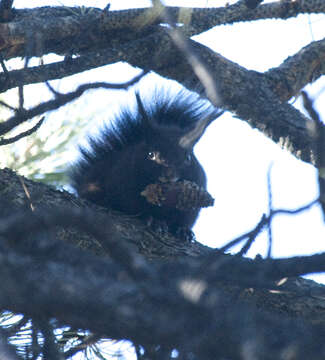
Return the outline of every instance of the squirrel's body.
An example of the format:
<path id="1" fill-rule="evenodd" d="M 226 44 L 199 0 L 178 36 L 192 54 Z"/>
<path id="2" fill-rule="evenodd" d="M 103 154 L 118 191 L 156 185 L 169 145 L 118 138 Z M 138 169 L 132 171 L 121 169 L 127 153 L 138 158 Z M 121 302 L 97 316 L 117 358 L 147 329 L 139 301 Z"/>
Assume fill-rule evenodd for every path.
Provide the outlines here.
<path id="1" fill-rule="evenodd" d="M 99 205 L 131 215 L 163 221 L 174 234 L 181 228 L 191 229 L 198 215 L 199 209 L 180 210 L 175 208 L 153 205 L 141 194 L 148 184 L 165 183 L 187 180 L 196 184 L 202 188 L 206 189 L 206 177 L 203 169 L 193 153 L 193 147 L 202 134 L 207 125 L 211 122 L 213 110 L 195 96 L 181 92 L 171 99 L 167 99 L 165 93 L 159 100 L 157 96 L 152 103 L 144 105 L 138 94 L 136 94 L 137 104 L 137 110 L 123 109 L 114 120 L 114 122 L 104 127 L 99 137 L 89 139 L 89 149 L 81 148 L 81 157 L 73 167 L 71 174 L 72 184 L 80 196 L 85 198 Z"/>

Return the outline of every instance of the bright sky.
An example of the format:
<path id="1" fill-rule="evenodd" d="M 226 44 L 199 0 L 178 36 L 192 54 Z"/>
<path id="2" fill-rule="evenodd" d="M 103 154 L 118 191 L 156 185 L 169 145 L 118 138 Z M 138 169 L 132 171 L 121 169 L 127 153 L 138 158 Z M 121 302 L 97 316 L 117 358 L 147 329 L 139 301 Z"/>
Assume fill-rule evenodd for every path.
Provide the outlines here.
<path id="1" fill-rule="evenodd" d="M 267 186 L 266 179 L 269 166 L 273 163 L 271 175 L 274 207 L 293 208 L 302 206 L 316 198 L 318 191 L 316 184 L 315 171 L 313 167 L 296 159 L 273 143 L 256 130 L 251 129 L 247 123 L 233 118 L 229 113 L 212 124 L 196 148 L 196 153 L 207 171 L 209 191 L 215 197 L 215 206 L 203 211 L 195 227 L 195 232 L 199 240 L 212 247 L 219 247 L 235 237 L 254 228 L 264 212 L 267 212 Z M 312 41 L 322 39 L 325 34 L 325 15 L 312 15 L 281 21 L 271 20 L 236 24 L 229 26 L 220 26 L 195 38 L 231 60 L 247 68 L 262 72 L 272 67 L 276 67 L 284 60 Z M 273 257 L 280 257 L 325 251 L 325 228 L 319 209 L 315 208 L 308 212 L 297 216 L 282 216 L 275 219 L 272 226 L 274 238 Z M 68 90 L 74 81 L 83 82 L 101 80 L 121 82 L 133 76 L 137 71 L 124 64 L 118 64 L 105 69 L 98 69 L 72 77 L 73 81 L 60 81 L 54 84 L 62 91 Z M 107 113 L 108 103 L 113 109 L 117 102 L 125 102 L 125 92 L 114 92 L 98 92 L 85 95 L 90 114 L 95 106 L 100 117 Z M 89 1 L 66 0 L 56 1 L 32 0 L 30 7 L 49 5 L 90 5 Z M 149 6 L 151 1 L 132 1 L 112 0 L 110 10 L 122 8 Z M 171 5 L 202 6 L 222 6 L 226 1 L 174 1 L 164 2 Z M 266 237 L 264 233 L 258 238 L 249 255 L 265 254 Z M 140 88 L 146 88 L 165 81 L 153 75 L 139 83 Z M 325 81 L 321 79 L 312 86 L 306 89 L 315 95 L 325 86 Z M 105 7 L 109 1 L 91 1 L 91 6 Z M 26 7 L 26 0 L 15 0 L 15 7 Z M 325 95 L 317 99 L 318 109 L 325 115 L 325 109 L 320 105 Z M 97 102 L 105 96 L 106 101 Z"/>

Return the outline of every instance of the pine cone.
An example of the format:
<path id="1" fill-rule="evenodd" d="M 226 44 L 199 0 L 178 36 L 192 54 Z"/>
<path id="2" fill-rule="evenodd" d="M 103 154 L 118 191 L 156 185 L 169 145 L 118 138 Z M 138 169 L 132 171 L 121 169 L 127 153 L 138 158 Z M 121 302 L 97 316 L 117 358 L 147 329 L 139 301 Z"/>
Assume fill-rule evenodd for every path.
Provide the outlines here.
<path id="1" fill-rule="evenodd" d="M 213 206 L 214 200 L 210 194 L 204 189 L 195 183 L 185 180 L 183 181 L 175 182 L 159 183 L 149 184 L 141 193 L 149 203 L 159 206 L 174 208 L 185 211 L 205 207 Z"/>

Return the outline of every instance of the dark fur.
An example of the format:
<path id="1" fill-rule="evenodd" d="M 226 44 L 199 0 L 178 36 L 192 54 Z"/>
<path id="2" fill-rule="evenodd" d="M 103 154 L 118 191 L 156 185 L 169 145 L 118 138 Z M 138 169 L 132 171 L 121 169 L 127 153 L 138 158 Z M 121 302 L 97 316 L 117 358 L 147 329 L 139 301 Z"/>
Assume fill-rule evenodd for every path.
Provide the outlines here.
<path id="1" fill-rule="evenodd" d="M 89 150 L 81 148 L 81 157 L 73 167 L 71 173 L 72 185 L 79 195 L 99 205 L 143 218 L 152 218 L 156 220 L 165 222 L 174 234 L 181 228 L 191 229 L 198 216 L 199 210 L 184 211 L 156 206 L 149 203 L 141 194 L 147 185 L 159 182 L 161 178 L 171 178 L 179 180 L 188 180 L 206 189 L 206 177 L 204 171 L 194 155 L 192 147 L 188 149 L 181 148 L 178 143 L 180 138 L 193 129 L 199 119 L 215 111 L 195 95 L 181 92 L 172 96 L 165 94 L 159 99 L 157 95 L 148 104 L 144 104 L 142 112 L 138 102 L 137 110 L 122 109 L 111 124 L 104 127 L 99 138 L 89 138 Z M 151 160 L 154 152 L 158 152 L 165 161 L 163 165 Z"/>

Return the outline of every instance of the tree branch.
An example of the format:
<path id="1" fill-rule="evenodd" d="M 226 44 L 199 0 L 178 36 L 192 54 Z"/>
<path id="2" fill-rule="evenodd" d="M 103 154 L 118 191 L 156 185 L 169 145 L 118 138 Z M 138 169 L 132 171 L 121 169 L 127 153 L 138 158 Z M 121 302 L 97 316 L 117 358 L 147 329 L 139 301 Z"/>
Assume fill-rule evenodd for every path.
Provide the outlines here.
<path id="1" fill-rule="evenodd" d="M 215 26 L 227 24 L 232 24 L 240 22 L 246 22 L 265 19 L 287 19 L 301 14 L 324 13 L 325 9 L 325 5 L 324 1 L 313 0 L 309 1 L 299 0 L 293 2 L 291 1 L 275 1 L 271 3 L 262 4 L 252 9 L 248 8 L 245 0 L 239 0 L 234 4 L 223 7 L 213 8 L 191 8 L 167 7 L 177 22 L 188 26 L 187 32 L 187 36 L 193 36 L 208 30 Z"/>
<path id="2" fill-rule="evenodd" d="M 320 203 L 323 213 L 323 218 L 325 222 L 325 124 L 321 119 L 318 113 L 315 109 L 313 105 L 313 101 L 308 97 L 307 93 L 302 92 L 304 106 L 314 123 L 310 130 L 311 133 L 315 141 L 316 165 L 318 169 L 318 176 L 319 194 Z"/>
<path id="3" fill-rule="evenodd" d="M 104 210 L 71 195 L 65 192 L 53 191 L 50 187 L 24 179 L 25 189 L 21 184 L 20 178 L 8 170 L 2 170 L 0 179 L 2 192 L 0 197 L 1 203 L 5 205 L 0 216 L 3 220 L 0 224 L 0 233 L 9 239 L 12 246 L 25 252 L 32 251 L 35 257 L 37 251 L 41 251 L 36 257 L 75 264 L 79 255 L 74 259 L 70 251 L 63 249 L 57 260 L 55 254 L 43 245 L 38 250 L 37 243 L 32 246 L 25 240 L 25 234 L 34 234 L 46 232 L 52 233 L 55 228 L 60 225 L 61 230 L 54 233 L 64 241 L 85 249 L 89 249 L 98 254 L 109 256 L 134 280 L 145 279 L 148 284 L 155 281 L 151 275 L 165 273 L 168 278 L 171 270 L 175 279 L 179 275 L 195 279 L 202 278 L 213 286 L 217 282 L 227 281 L 245 287 L 263 288 L 276 286 L 274 282 L 285 277 L 291 277 L 318 271 L 324 271 L 325 254 L 319 255 L 286 259 L 254 261 L 236 256 L 234 257 L 217 252 L 196 242 L 184 243 L 170 236 L 164 236 L 160 239 L 159 235 L 149 229 L 137 219 L 112 213 L 107 214 Z M 154 264 L 146 264 L 136 252 L 134 246 L 148 258 L 179 259 L 175 266 L 161 264 L 160 270 L 154 271 Z M 35 212 L 22 213 L 22 209 L 29 207 L 30 201 L 32 201 Z M 16 199 L 26 199 L 26 188 L 31 197 L 17 206 Z M 6 212 L 18 214 L 5 219 Z M 67 231 L 72 226 L 80 231 Z M 85 238 L 85 231 L 93 236 Z M 86 205 L 90 207 L 91 211 L 84 209 Z M 47 241 L 54 245 L 53 239 Z M 183 263 L 179 262 L 182 257 Z"/>
<path id="4" fill-rule="evenodd" d="M 0 306 L 18 312 L 22 312 L 37 318 L 40 313 L 56 318 L 64 324 L 68 324 L 78 328 L 89 329 L 100 335 L 116 339 L 129 339 L 144 345 L 168 344 L 183 352 L 190 352 L 204 357 L 207 350 L 220 356 L 235 358 L 239 357 L 245 344 L 250 341 L 253 353 L 257 358 L 269 359 L 280 358 L 284 351 L 294 345 L 294 359 L 313 359 L 312 354 L 325 355 L 325 347 L 323 342 L 324 326 L 313 326 L 284 317 L 279 318 L 273 314 L 264 313 L 237 300 L 210 282 L 206 283 L 204 277 L 199 279 L 192 278 L 185 264 L 161 264 L 157 269 L 154 263 L 150 265 L 152 271 L 160 276 L 153 281 L 147 281 L 140 287 L 126 276 L 121 269 L 115 267 L 111 260 L 93 257 L 58 241 L 49 240 L 47 236 L 41 236 L 33 242 L 33 246 L 23 252 L 16 252 L 2 242 L 0 249 L 0 280 L 3 285 L 0 295 Z M 198 297 L 193 297 L 191 286 L 195 288 L 200 282 L 203 286 L 203 290 L 199 291 Z M 200 336 L 208 330 L 210 336 Z"/>
<path id="5" fill-rule="evenodd" d="M 60 79 L 67 77 L 71 75 L 95 68 L 112 63 L 117 62 L 119 59 L 117 52 L 111 49 L 103 49 L 99 51 L 90 52 L 85 55 L 80 56 L 76 58 L 68 58 L 62 61 L 49 64 L 25 68 L 18 70 L 12 70 L 5 73 L 0 73 L 0 93 L 4 92 L 9 89 L 16 87 L 20 85 L 24 85 L 44 82 L 49 80 Z"/>
<path id="6" fill-rule="evenodd" d="M 279 67 L 268 70 L 265 74 L 265 77 L 269 80 L 274 91 L 282 101 L 288 101 L 289 99 L 298 95 L 302 88 L 318 79 L 321 76 L 325 74 L 325 67 L 324 63 L 325 53 L 325 39 L 319 41 L 315 41 L 301 49 L 299 52 L 292 56 L 287 58 Z"/>
<path id="7" fill-rule="evenodd" d="M 270 83 L 268 77 L 255 71 L 249 71 L 235 63 L 230 61 L 207 47 L 190 39 L 191 51 L 199 54 L 203 62 L 209 65 L 209 70 L 213 80 L 217 86 L 218 92 L 221 98 L 221 107 L 233 112 L 242 119 L 248 121 L 250 125 L 257 128 L 274 141 L 278 143 L 303 161 L 314 162 L 313 140 L 307 129 L 307 118 L 291 105 L 281 102 Z M 186 56 L 175 47 L 165 30 L 161 29 L 153 34 L 120 48 L 121 58 L 132 65 L 153 70 L 162 76 L 172 78 L 193 91 L 200 91 L 201 87 L 197 77 L 193 72 L 192 66 L 188 62 Z M 236 79 L 236 86 L 232 86 L 228 79 Z"/>
<path id="8" fill-rule="evenodd" d="M 295 93 L 309 80 L 321 75 L 325 71 L 320 65 L 319 58 L 323 58 L 323 42 L 316 43 L 308 49 L 306 56 L 303 50 L 294 58 L 286 62 L 281 69 L 262 74 L 244 69 L 202 45 L 189 39 L 192 53 L 200 55 L 204 64 L 209 64 L 209 70 L 222 98 L 222 107 L 234 112 L 240 117 L 259 129 L 270 138 L 303 160 L 313 163 L 315 158 L 313 147 L 313 140 L 307 130 L 307 121 L 305 117 L 290 105 L 279 102 L 279 98 L 287 98 Z M 181 51 L 175 48 L 165 29 L 160 27 L 152 28 L 156 20 L 148 15 L 151 20 L 147 21 L 140 32 L 130 31 L 130 27 L 134 26 L 144 13 L 139 10 L 137 12 L 113 14 L 97 10 L 91 11 L 84 23 L 82 22 L 83 16 L 71 15 L 72 9 L 55 9 L 60 15 L 56 15 L 62 22 L 69 13 L 67 29 L 71 31 L 62 30 L 58 34 L 71 33 L 77 33 L 81 35 L 88 23 L 90 27 L 87 36 L 82 38 L 84 52 L 90 51 L 91 46 L 99 47 L 104 46 L 102 33 L 98 29 L 104 30 L 113 27 L 120 30 L 121 42 L 117 45 L 112 38 L 105 46 L 115 44 L 109 51 L 111 52 L 108 62 L 123 60 L 147 70 L 153 70 L 165 77 L 173 78 L 192 90 L 197 91 L 199 82 L 185 56 Z M 293 68 L 297 66 L 302 67 L 306 58 L 314 59 L 312 68 L 303 72 L 304 76 L 297 78 L 292 76 Z M 80 60 L 76 59 L 72 71 L 62 62 L 49 78 L 62 77 L 61 70 L 73 74 Z M 105 61 L 102 56 L 100 61 L 90 64 L 86 60 L 83 68 L 90 66 L 97 66 Z M 17 36 L 24 31 L 21 23 L 11 36 Z M 52 10 L 43 9 L 40 13 L 46 19 Z M 24 18 L 27 27 L 31 15 L 37 13 L 30 11 Z M 263 3 L 254 10 L 249 10 L 243 2 L 241 6 L 245 6 L 246 11 L 255 12 L 264 7 Z M 229 86 L 229 77 L 236 80 L 236 87 Z M 125 20 L 120 22 L 115 19 L 120 15 Z M 60 42 L 60 46 L 66 46 L 70 48 L 71 41 L 65 45 Z M 18 83 L 13 80 L 11 84 L 4 87 L 14 86 Z M 54 69 L 56 65 L 47 65 L 47 69 Z M 35 113 L 43 112 L 42 105 Z M 285 76 L 279 78 L 285 68 Z M 147 22 L 151 25 L 144 31 Z M 299 3 L 298 10 L 305 5 Z M 123 31 L 123 21 L 127 23 Z M 39 79 L 35 79 L 31 81 L 38 81 L 42 78 L 42 74 Z M 287 81 L 291 90 L 282 90 L 288 88 Z M 53 20 L 53 26 L 59 25 Z M 4 76 L 10 79 L 10 73 Z M 58 104 L 53 104 L 55 109 Z M 34 116 L 31 112 L 28 116 Z"/>
<path id="9" fill-rule="evenodd" d="M 21 133 L 17 135 L 10 138 L 2 139 L 0 137 L 0 146 L 5 145 L 11 144 L 25 137 L 30 135 L 38 130 L 44 121 L 45 117 L 42 117 L 33 127 L 28 130 Z"/>
<path id="10" fill-rule="evenodd" d="M 16 114 L 4 122 L 0 123 L 0 135 L 3 135 L 14 128 L 27 120 L 31 119 L 48 111 L 56 109 L 74 100 L 82 95 L 86 91 L 90 89 L 96 89 L 100 88 L 111 89 L 127 89 L 128 87 L 133 85 L 141 79 L 147 72 L 142 72 L 129 81 L 121 84 L 109 83 L 101 82 L 85 84 L 79 86 L 75 91 L 64 94 L 58 94 L 54 99 L 40 104 L 32 108 L 27 110 L 23 109 L 16 109 Z M 2 146 L 9 142 L 8 140 L 3 140 Z"/>
<path id="11" fill-rule="evenodd" d="M 73 37 L 78 38 L 88 36 L 90 32 L 95 31 L 99 34 L 105 34 L 109 37 L 112 32 L 124 30 L 130 31 L 131 29 L 139 31 L 161 22 L 159 12 L 152 8 L 126 10 L 120 11 L 108 11 L 89 7 L 83 11 L 75 7 L 46 7 L 42 8 L 14 10 L 14 18 L 12 22 L 0 24 L 0 50 L 6 49 L 5 59 L 19 55 L 19 45 L 27 44 L 30 40 L 30 32 L 34 29 L 42 34 L 40 41 L 43 47 L 48 40 L 54 40 L 62 43 L 64 39 Z M 307 2 L 302 0 L 298 0 L 294 2 L 279 1 L 269 4 L 263 4 L 252 10 L 247 7 L 245 0 L 240 0 L 236 4 L 219 8 L 194 8 L 166 7 L 176 22 L 187 26 L 187 35 L 191 36 L 205 31 L 215 26 L 223 24 L 230 24 L 241 21 L 247 21 L 276 18 L 285 19 L 304 13 L 324 13 L 325 5 L 323 1 L 315 0 Z M 32 52 L 31 57 L 36 55 Z"/>

